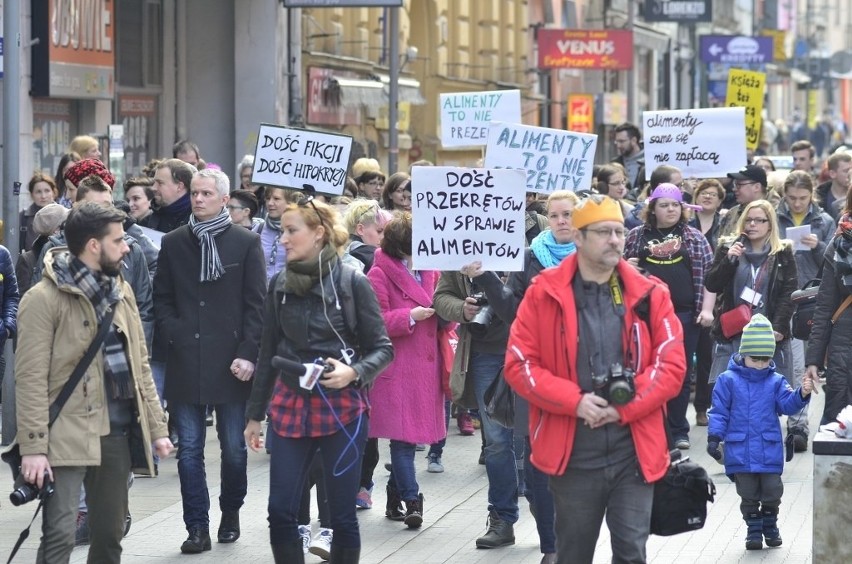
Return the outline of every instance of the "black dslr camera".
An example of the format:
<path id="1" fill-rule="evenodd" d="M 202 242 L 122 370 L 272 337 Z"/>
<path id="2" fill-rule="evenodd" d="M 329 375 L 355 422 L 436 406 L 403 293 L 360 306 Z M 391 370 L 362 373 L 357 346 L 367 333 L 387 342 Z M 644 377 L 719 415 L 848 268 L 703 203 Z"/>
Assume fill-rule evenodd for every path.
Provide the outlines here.
<path id="1" fill-rule="evenodd" d="M 43 500 L 53 495 L 54 491 L 54 484 L 49 478 L 49 474 L 45 472 L 43 485 L 40 489 L 36 484 L 32 484 L 25 481 L 22 473 L 15 481 L 14 490 L 10 495 L 10 502 L 15 506 L 20 506 L 36 499 Z"/>
<path id="2" fill-rule="evenodd" d="M 479 292 L 471 295 L 470 297 L 476 300 L 475 305 L 481 307 L 480 311 L 476 314 L 469 324 L 469 328 L 472 334 L 479 336 L 484 336 L 494 316 L 493 308 L 489 305 L 487 297 L 484 292 Z"/>
<path id="3" fill-rule="evenodd" d="M 634 371 L 629 369 L 624 369 L 620 363 L 613 363 L 610 367 L 608 373 L 601 375 L 592 374 L 592 379 L 595 394 L 605 399 L 610 403 L 617 405 L 625 405 L 635 398 L 635 392 Z"/>

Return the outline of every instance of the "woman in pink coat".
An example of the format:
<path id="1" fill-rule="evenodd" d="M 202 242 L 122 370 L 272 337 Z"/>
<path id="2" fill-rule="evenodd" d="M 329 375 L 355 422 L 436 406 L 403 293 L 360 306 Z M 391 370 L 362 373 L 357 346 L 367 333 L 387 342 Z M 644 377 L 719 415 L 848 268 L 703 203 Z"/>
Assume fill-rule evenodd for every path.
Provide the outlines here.
<path id="1" fill-rule="evenodd" d="M 412 228 L 410 214 L 396 216 L 385 226 L 384 237 L 368 276 L 376 292 L 386 326 L 395 350 L 395 360 L 375 381 L 370 393 L 371 408 L 370 437 L 390 439 L 392 469 L 387 488 L 386 517 L 403 522 L 411 529 L 422 525 L 423 498 L 416 480 L 414 461 L 416 443 L 432 444 L 446 436 L 443 394 L 440 377 L 440 355 L 437 336 L 438 320 L 432 307 L 432 300 L 439 273 L 435 271 L 414 271 L 411 267 Z"/>

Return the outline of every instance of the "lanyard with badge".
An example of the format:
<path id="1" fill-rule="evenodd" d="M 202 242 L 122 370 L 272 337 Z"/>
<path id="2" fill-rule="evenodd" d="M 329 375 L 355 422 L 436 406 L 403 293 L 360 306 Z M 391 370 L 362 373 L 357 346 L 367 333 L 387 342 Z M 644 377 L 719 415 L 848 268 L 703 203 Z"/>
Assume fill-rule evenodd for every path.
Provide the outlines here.
<path id="1" fill-rule="evenodd" d="M 751 305 L 753 307 L 758 307 L 762 302 L 763 295 L 757 291 L 761 279 L 766 269 L 766 260 L 760 267 L 755 268 L 754 265 L 750 265 L 752 285 L 751 286 L 747 285 L 743 288 L 740 298 Z"/>

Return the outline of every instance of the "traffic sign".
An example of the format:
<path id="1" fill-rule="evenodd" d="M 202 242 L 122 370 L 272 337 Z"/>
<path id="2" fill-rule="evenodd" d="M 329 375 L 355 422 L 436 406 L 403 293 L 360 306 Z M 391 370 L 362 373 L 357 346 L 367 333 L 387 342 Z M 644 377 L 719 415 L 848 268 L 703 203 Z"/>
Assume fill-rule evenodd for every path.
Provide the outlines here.
<path id="1" fill-rule="evenodd" d="M 758 37 L 723 35 L 701 35 L 700 40 L 700 58 L 704 63 L 750 64 L 763 64 L 773 61 L 773 37 Z"/>

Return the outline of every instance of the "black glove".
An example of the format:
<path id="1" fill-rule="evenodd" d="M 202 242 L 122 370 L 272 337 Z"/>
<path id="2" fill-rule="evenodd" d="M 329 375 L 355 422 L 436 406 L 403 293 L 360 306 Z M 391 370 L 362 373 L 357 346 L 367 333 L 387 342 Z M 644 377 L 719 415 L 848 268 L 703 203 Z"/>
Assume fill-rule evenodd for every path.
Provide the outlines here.
<path id="1" fill-rule="evenodd" d="M 795 449 L 795 437 L 793 433 L 788 433 L 785 442 L 785 461 L 789 462 L 793 460 Z"/>
<path id="2" fill-rule="evenodd" d="M 722 458 L 722 454 L 719 448 L 721 440 L 719 437 L 714 436 L 710 435 L 712 436 L 708 436 L 707 451 L 709 455 L 718 461 Z"/>

